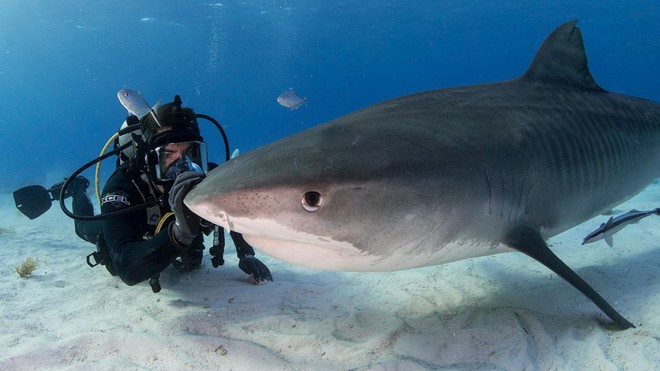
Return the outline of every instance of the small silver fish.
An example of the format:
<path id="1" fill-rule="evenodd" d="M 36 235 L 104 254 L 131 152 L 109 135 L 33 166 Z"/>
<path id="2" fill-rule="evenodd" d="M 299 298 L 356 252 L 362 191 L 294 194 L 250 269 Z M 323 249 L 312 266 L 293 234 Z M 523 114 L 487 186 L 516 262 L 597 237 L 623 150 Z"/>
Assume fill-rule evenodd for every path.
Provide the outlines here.
<path id="1" fill-rule="evenodd" d="M 118 91 L 117 96 L 123 107 L 131 114 L 137 116 L 140 120 L 146 115 L 150 113 L 160 128 L 161 125 L 155 112 L 156 105 L 154 108 L 150 107 L 146 100 L 139 91 L 129 88 L 124 88 Z"/>
<path id="2" fill-rule="evenodd" d="M 297 109 L 304 104 L 307 106 L 306 99 L 300 97 L 293 89 L 288 89 L 290 90 L 284 92 L 277 97 L 277 102 L 284 107 L 290 108 L 291 110 Z"/>
<path id="3" fill-rule="evenodd" d="M 151 108 L 146 101 L 141 95 L 139 91 L 132 89 L 128 88 L 124 88 L 118 91 L 117 96 L 122 105 L 129 113 L 141 118 L 149 112 Z"/>

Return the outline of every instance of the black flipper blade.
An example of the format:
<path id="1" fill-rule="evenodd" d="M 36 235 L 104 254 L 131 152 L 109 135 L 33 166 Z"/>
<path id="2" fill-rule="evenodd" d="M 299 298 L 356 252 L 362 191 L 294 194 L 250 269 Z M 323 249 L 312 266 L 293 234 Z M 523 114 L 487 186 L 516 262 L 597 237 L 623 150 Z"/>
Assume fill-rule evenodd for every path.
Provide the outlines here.
<path id="1" fill-rule="evenodd" d="M 16 207 L 26 216 L 30 219 L 34 219 L 40 216 L 47 211 L 48 211 L 52 204 L 52 201 L 49 192 L 43 186 L 37 185 L 33 185 L 24 187 L 13 192 Z"/>
<path id="2" fill-rule="evenodd" d="M 508 246 L 529 256 L 536 260 L 557 274 L 585 295 L 609 317 L 624 329 L 636 327 L 621 315 L 586 282 L 551 251 L 538 231 L 527 227 L 518 227 L 508 233 L 505 242 Z"/>

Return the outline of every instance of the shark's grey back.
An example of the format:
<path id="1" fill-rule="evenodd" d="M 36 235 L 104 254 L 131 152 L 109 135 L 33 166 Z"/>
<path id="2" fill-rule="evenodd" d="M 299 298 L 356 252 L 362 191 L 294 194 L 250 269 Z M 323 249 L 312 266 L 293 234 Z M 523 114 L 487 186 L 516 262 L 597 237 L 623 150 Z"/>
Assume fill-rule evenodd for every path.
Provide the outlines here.
<path id="1" fill-rule="evenodd" d="M 655 103 L 611 93 L 518 79 L 510 82 L 435 91 L 390 101 L 345 118 L 350 124 L 351 135 L 362 138 L 360 161 L 381 163 L 383 172 L 409 178 L 406 182 L 417 182 L 422 177 L 435 177 L 436 192 L 467 192 L 463 196 L 474 201 L 488 193 L 488 212 L 512 222 L 522 222 L 533 227 L 547 228 L 549 236 L 571 227 L 633 196 L 660 175 L 660 107 Z M 337 140 L 348 135 L 342 132 L 341 118 L 327 131 L 336 131 Z M 485 188 L 473 189 L 474 184 L 484 184 Z M 463 186 L 450 182 L 467 182 Z"/>

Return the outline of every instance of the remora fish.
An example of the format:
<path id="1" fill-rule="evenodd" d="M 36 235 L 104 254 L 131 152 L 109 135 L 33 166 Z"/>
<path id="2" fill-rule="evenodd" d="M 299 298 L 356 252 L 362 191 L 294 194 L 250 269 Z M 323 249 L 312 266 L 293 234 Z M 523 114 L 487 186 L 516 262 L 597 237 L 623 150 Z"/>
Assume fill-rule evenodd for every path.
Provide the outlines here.
<path id="1" fill-rule="evenodd" d="M 289 91 L 284 92 L 277 97 L 277 101 L 279 104 L 292 110 L 297 109 L 303 104 L 307 105 L 306 100 L 297 95 L 297 93 L 293 89 L 287 90 Z"/>
<path id="2" fill-rule="evenodd" d="M 432 265 L 478 256 L 513 251 L 524 252 L 571 283 L 623 328 L 634 327 L 549 249 L 545 240 L 600 214 L 640 192 L 660 174 L 660 104 L 605 91 L 595 83 L 588 69 L 581 33 L 573 21 L 558 27 L 544 42 L 526 73 L 511 81 L 452 88 L 409 95 L 371 106 L 241 155 L 215 169 L 186 197 L 186 204 L 201 217 L 242 234 L 255 248 L 288 262 L 320 269 L 350 271 L 388 271 Z"/>
<path id="3" fill-rule="evenodd" d="M 657 209 L 646 211 L 639 211 L 634 209 L 626 213 L 616 217 L 610 217 L 606 223 L 602 223 L 599 228 L 587 235 L 582 242 L 583 245 L 603 239 L 604 238 L 609 247 L 613 247 L 613 235 L 628 225 L 635 223 L 644 218 L 653 214 L 660 215 L 660 208 L 655 208 Z"/>

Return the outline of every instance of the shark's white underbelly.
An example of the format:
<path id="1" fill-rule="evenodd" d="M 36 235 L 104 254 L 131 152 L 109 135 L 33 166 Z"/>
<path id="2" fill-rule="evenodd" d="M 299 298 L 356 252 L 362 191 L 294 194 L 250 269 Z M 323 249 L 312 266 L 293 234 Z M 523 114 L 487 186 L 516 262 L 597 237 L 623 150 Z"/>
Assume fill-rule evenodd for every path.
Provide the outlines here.
<path id="1" fill-rule="evenodd" d="M 254 229 L 250 228 L 242 232 L 245 240 L 258 250 L 281 260 L 294 264 L 310 268 L 333 271 L 394 271 L 441 264 L 473 257 L 515 251 L 502 244 L 496 244 L 473 240 L 454 241 L 431 249 L 427 248 L 423 250 L 414 242 L 398 246 L 383 246 L 382 252 L 377 251 L 365 252 L 348 242 L 336 241 L 326 236 L 317 236 L 279 229 L 282 233 L 282 240 L 269 237 L 264 233 L 249 234 L 258 230 L 264 231 L 269 229 L 265 224 L 261 224 Z M 242 229 L 240 223 L 234 223 L 238 230 Z"/>

